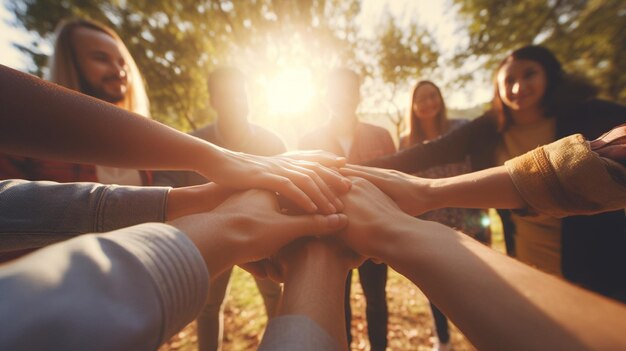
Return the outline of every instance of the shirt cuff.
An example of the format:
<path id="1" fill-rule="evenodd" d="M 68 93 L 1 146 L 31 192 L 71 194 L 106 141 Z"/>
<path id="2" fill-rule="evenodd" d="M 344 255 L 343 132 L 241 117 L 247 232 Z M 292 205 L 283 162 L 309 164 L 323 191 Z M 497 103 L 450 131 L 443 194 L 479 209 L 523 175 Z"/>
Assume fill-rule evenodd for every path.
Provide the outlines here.
<path id="1" fill-rule="evenodd" d="M 142 223 L 155 222 L 164 222 L 166 219 L 166 211 L 167 197 L 170 187 L 141 187 L 108 185 L 102 195 L 101 201 L 97 208 L 95 223 L 95 232 L 106 232 Z"/>
<path id="2" fill-rule="evenodd" d="M 622 209 L 626 203 L 626 187 L 615 179 L 615 163 L 600 157 L 596 153 L 591 151 L 589 145 L 581 134 L 576 134 L 541 147 L 506 162 L 505 166 L 514 184 L 522 197 L 534 211 L 561 218 L 571 215 L 590 214 L 613 210 Z M 622 177 L 625 170 L 621 167 Z"/>

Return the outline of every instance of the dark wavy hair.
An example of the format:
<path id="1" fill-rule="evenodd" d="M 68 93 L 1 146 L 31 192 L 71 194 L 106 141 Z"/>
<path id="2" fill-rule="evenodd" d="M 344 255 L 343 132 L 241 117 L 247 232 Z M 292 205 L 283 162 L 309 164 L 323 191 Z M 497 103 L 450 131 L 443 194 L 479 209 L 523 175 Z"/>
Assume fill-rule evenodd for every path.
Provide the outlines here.
<path id="1" fill-rule="evenodd" d="M 551 117 L 559 115 L 566 107 L 570 106 L 574 103 L 584 101 L 592 98 L 596 96 L 598 92 L 597 88 L 582 77 L 568 74 L 564 71 L 561 64 L 552 52 L 547 48 L 537 45 L 528 45 L 514 51 L 501 62 L 495 72 L 494 77 L 494 97 L 492 101 L 492 114 L 497 121 L 499 130 L 504 131 L 507 127 L 513 123 L 510 110 L 504 103 L 501 98 L 499 92 L 497 78 L 497 74 L 504 65 L 515 60 L 531 60 L 541 65 L 545 72 L 547 81 L 546 90 L 541 102 L 545 115 Z"/>

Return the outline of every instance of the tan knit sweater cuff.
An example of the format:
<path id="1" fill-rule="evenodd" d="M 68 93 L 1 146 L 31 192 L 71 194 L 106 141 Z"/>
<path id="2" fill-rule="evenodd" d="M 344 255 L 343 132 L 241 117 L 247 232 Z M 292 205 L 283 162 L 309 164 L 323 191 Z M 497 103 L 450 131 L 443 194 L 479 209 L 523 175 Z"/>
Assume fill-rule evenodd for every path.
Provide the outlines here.
<path id="1" fill-rule="evenodd" d="M 522 197 L 534 211 L 557 217 L 581 214 L 591 214 L 624 208 L 626 204 L 626 169 L 617 163 L 607 159 L 599 157 L 597 153 L 591 151 L 588 144 L 581 134 L 576 134 L 538 148 L 506 162 L 505 166 L 519 192 Z"/>

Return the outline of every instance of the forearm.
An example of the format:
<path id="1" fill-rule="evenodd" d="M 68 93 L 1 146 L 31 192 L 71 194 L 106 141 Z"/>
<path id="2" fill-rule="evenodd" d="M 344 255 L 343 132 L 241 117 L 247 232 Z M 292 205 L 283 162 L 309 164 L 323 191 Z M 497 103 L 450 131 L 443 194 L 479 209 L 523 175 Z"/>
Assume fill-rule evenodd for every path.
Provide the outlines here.
<path id="1" fill-rule="evenodd" d="M 3 111 L 0 115 L 0 147 L 2 151 L 19 155 L 71 162 L 140 169 L 175 169 L 200 171 L 206 174 L 207 165 L 215 164 L 220 157 L 221 149 L 201 140 L 194 138 L 154 121 L 132 113 L 109 104 L 0 65 L 0 101 Z"/>
<path id="2" fill-rule="evenodd" d="M 233 190 L 213 183 L 208 183 L 203 185 L 176 188 L 169 190 L 167 205 L 167 220 L 171 220 L 188 215 L 197 213 L 210 211 L 227 199 L 233 192 Z"/>
<path id="3" fill-rule="evenodd" d="M 347 338 L 345 328 L 345 316 L 344 309 L 345 287 L 347 272 L 323 259 L 308 260 L 305 266 L 295 269 L 294 273 L 285 279 L 284 291 L 278 315 L 304 315 L 312 320 L 336 340 L 339 345 L 347 345 Z"/>
<path id="4" fill-rule="evenodd" d="M 626 338 L 622 332 L 626 315 L 626 307 L 571 285 L 559 279 L 536 270 L 492 250 L 464 235 L 437 223 L 414 220 L 395 227 L 396 239 L 393 246 L 385 256 L 385 261 L 420 287 L 426 294 L 463 332 L 477 348 L 486 350 L 513 349 L 525 350 L 534 349 L 622 349 L 626 344 Z"/>
<path id="5" fill-rule="evenodd" d="M 503 166 L 488 169 L 449 178 L 434 179 L 430 181 L 427 193 L 433 204 L 432 208 L 484 208 L 515 209 L 524 208 L 528 205 L 520 195 L 504 165 Z M 416 199 L 415 203 L 419 203 L 420 199 Z"/>

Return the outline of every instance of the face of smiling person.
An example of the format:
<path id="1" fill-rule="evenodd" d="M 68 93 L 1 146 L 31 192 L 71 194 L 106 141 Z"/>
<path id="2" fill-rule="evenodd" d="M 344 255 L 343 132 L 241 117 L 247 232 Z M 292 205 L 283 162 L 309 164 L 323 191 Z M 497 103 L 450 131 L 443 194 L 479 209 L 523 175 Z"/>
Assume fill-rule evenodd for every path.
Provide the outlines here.
<path id="1" fill-rule="evenodd" d="M 499 94 L 504 104 L 513 111 L 520 111 L 540 107 L 542 99 L 546 91 L 547 83 L 547 79 L 545 71 L 541 65 L 535 61 L 522 59 L 509 61 L 501 67 L 497 76 L 498 88 Z"/>
<path id="2" fill-rule="evenodd" d="M 73 34 L 73 41 L 77 62 L 85 84 L 86 84 L 84 93 L 111 103 L 117 103 L 123 100 L 128 90 L 129 79 L 128 75 L 129 69 L 126 63 L 115 39 L 103 32 L 88 28 L 77 28 Z"/>
<path id="3" fill-rule="evenodd" d="M 437 116 L 441 110 L 442 106 L 442 102 L 439 93 L 435 87 L 429 84 L 424 84 L 417 89 L 412 107 L 414 112 L 418 119 L 431 120 Z"/>

